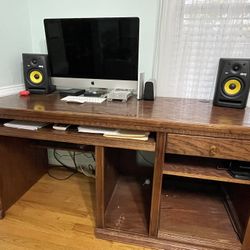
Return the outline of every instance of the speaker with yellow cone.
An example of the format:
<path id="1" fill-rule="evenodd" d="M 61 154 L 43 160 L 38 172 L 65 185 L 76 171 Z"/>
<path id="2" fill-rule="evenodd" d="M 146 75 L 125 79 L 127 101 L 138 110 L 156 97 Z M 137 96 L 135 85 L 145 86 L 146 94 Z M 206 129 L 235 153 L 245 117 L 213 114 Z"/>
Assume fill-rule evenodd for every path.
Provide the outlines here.
<path id="1" fill-rule="evenodd" d="M 26 89 L 30 91 L 31 93 L 40 94 L 45 94 L 50 93 L 55 90 L 55 86 L 51 84 L 50 71 L 49 69 L 48 56 L 44 54 L 23 54 L 23 66 L 24 78 Z"/>
<path id="2" fill-rule="evenodd" d="M 213 103 L 215 106 L 219 106 L 235 108 L 245 108 L 247 101 L 249 92 L 250 82 L 250 59 L 220 59 L 215 90 Z"/>

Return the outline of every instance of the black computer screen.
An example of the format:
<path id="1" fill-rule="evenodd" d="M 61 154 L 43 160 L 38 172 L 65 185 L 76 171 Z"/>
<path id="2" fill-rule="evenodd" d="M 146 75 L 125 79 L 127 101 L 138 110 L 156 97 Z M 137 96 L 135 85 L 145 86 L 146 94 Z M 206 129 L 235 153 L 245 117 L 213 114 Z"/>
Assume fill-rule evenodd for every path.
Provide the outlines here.
<path id="1" fill-rule="evenodd" d="M 123 17 L 125 18 L 89 18 L 45 19 L 44 22 L 47 46 L 52 76 L 57 77 L 89 78 L 100 79 L 138 80 L 138 62 L 139 40 L 139 18 Z"/>

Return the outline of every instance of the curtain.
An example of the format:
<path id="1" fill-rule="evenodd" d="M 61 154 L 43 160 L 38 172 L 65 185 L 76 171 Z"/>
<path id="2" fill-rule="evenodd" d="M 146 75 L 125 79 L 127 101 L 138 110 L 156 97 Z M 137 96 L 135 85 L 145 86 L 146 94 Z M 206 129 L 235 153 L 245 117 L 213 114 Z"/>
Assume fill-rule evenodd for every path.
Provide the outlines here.
<path id="1" fill-rule="evenodd" d="M 160 4 L 158 31 L 153 76 L 156 80 L 157 84 L 157 96 L 179 97 L 205 99 L 212 99 L 213 97 L 219 58 L 250 58 L 250 0 L 162 0 Z"/>

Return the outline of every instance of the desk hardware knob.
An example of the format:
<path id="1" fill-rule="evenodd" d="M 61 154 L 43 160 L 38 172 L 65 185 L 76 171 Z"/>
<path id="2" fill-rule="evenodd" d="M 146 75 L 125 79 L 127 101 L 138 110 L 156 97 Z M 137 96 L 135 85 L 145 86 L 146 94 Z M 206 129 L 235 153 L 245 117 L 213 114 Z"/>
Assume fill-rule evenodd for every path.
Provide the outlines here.
<path id="1" fill-rule="evenodd" d="M 209 152 L 210 156 L 214 156 L 217 152 L 217 147 L 213 145 L 211 147 L 210 145 L 210 149 Z"/>

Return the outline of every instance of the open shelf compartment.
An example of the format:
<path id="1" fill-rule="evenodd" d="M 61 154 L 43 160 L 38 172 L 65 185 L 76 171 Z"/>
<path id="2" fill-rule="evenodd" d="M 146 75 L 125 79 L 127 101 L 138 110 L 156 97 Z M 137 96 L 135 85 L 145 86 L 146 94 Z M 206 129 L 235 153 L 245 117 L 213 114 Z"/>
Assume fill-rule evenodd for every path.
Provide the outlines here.
<path id="1" fill-rule="evenodd" d="M 209 247 L 221 249 L 241 249 L 241 243 L 230 220 L 230 218 L 224 205 L 224 200 L 220 189 L 216 182 L 212 183 L 201 181 L 182 178 L 177 178 L 166 178 L 163 191 L 161 197 L 160 222 L 158 237 L 161 239 L 196 245 L 202 247 Z"/>
<path id="2" fill-rule="evenodd" d="M 148 237 L 150 211 L 151 197 L 151 185 L 145 184 L 145 180 L 152 177 L 152 169 L 138 166 L 135 160 L 136 153 L 135 151 L 116 149 L 109 149 L 105 148 L 105 179 L 106 179 L 104 188 L 105 190 L 105 199 L 104 228 L 121 232 L 131 233 Z M 113 158 L 115 154 L 117 157 Z"/>
<path id="3" fill-rule="evenodd" d="M 178 176 L 183 176 L 181 177 L 200 179 L 218 181 L 223 182 L 243 184 L 250 185 L 250 180 L 237 179 L 231 176 L 225 167 L 225 161 L 219 159 L 215 159 L 200 157 L 189 156 L 175 155 L 166 155 L 166 161 L 163 167 L 163 174 L 167 175 Z"/>
<path id="4" fill-rule="evenodd" d="M 124 176 L 120 176 L 118 180 L 115 188 L 106 210 L 105 217 L 105 227 L 111 229 L 119 231 L 130 232 L 139 234 L 144 235 L 148 235 L 149 222 L 149 218 L 150 200 L 149 191 L 147 187 L 133 177 Z"/>

